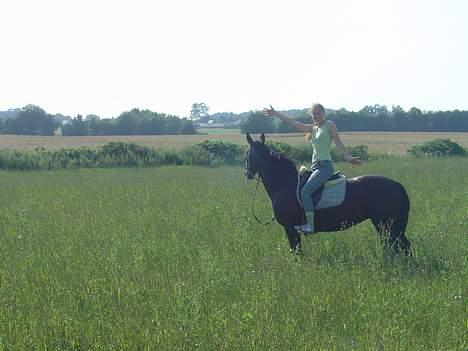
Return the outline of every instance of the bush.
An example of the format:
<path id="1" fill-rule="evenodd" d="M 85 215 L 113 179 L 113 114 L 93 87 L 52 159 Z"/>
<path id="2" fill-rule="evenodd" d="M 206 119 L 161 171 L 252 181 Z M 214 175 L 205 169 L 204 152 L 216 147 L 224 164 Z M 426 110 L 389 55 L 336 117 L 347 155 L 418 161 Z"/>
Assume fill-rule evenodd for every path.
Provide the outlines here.
<path id="1" fill-rule="evenodd" d="M 311 146 L 306 144 L 297 146 L 293 146 L 289 144 L 282 142 L 271 141 L 267 141 L 267 146 L 276 152 L 280 153 L 284 155 L 292 160 L 296 163 L 310 162 L 311 160 L 312 151 Z"/>
<path id="2" fill-rule="evenodd" d="M 41 163 L 41 159 L 36 153 L 32 152 L 28 152 L 12 150 L 0 150 L 0 169 L 9 170 L 37 170 L 42 168 Z"/>
<path id="3" fill-rule="evenodd" d="M 214 162 L 212 155 L 207 151 L 199 147 L 195 146 L 187 146 L 180 151 L 181 157 L 183 164 L 187 165 L 208 166 L 212 166 Z"/>
<path id="4" fill-rule="evenodd" d="M 415 156 L 462 156 L 466 155 L 466 151 L 458 143 L 454 142 L 449 139 L 436 139 L 431 141 L 427 141 L 421 145 L 416 145 L 410 148 L 407 152 Z"/>
<path id="5" fill-rule="evenodd" d="M 245 147 L 237 144 L 230 143 L 219 141 L 206 141 L 196 144 L 195 147 L 204 151 L 208 153 L 212 158 L 219 159 L 220 163 L 231 164 L 236 164 L 242 162 Z"/>
<path id="6" fill-rule="evenodd" d="M 361 160 L 367 160 L 369 159 L 368 148 L 366 145 L 358 145 L 356 146 L 352 146 L 348 147 L 349 152 L 353 157 L 357 157 Z"/>
<path id="7" fill-rule="evenodd" d="M 283 142 L 276 142 L 270 141 L 266 144 L 277 152 L 281 153 L 292 159 L 294 162 L 298 163 L 311 162 L 312 156 L 312 148 L 310 144 L 306 144 L 294 146 Z M 368 160 L 369 157 L 368 152 L 368 147 L 364 145 L 360 145 L 352 147 L 347 148 L 352 156 L 357 157 L 362 160 Z M 332 147 L 331 152 L 331 157 L 333 162 L 342 161 L 343 157 L 339 151 L 336 147 Z"/>

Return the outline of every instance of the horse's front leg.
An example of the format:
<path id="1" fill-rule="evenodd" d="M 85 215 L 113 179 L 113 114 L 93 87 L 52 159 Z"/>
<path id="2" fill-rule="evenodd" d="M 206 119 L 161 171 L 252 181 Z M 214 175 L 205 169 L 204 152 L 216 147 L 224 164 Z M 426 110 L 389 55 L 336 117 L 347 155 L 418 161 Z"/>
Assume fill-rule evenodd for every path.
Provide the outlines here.
<path id="1" fill-rule="evenodd" d="M 302 253 L 301 237 L 299 233 L 295 230 L 294 226 L 290 225 L 286 225 L 288 226 L 284 226 L 286 234 L 287 235 L 290 246 L 290 252 L 295 254 L 297 255 L 301 255 Z"/>

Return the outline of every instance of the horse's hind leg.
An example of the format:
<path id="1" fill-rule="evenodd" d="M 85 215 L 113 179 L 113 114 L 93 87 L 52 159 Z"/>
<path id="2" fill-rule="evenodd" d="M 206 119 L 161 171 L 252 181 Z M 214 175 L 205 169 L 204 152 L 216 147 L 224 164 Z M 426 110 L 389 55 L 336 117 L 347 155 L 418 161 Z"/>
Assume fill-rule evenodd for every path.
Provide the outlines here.
<path id="1" fill-rule="evenodd" d="M 407 256 L 411 256 L 411 244 L 404 234 L 404 230 L 406 227 L 406 223 L 400 223 L 392 218 L 388 218 L 383 220 L 378 220 L 372 219 L 372 222 L 375 228 L 380 235 L 385 248 L 398 252 L 403 251 Z"/>
<path id="2" fill-rule="evenodd" d="M 405 235 L 408 219 L 408 213 L 406 212 L 396 217 L 391 226 L 390 231 L 390 241 L 395 247 L 397 251 L 403 251 L 407 256 L 411 256 L 411 244 Z"/>

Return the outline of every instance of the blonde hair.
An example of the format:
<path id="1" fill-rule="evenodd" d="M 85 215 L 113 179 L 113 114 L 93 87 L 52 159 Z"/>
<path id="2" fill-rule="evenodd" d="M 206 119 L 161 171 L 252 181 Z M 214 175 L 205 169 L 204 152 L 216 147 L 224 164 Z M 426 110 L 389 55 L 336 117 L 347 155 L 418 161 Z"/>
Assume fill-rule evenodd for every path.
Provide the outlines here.
<path id="1" fill-rule="evenodd" d="M 308 112 L 311 116 L 313 113 L 313 109 L 317 107 L 320 108 L 321 112 L 324 114 L 325 114 L 325 110 L 322 104 L 318 103 L 314 103 L 309 109 Z"/>

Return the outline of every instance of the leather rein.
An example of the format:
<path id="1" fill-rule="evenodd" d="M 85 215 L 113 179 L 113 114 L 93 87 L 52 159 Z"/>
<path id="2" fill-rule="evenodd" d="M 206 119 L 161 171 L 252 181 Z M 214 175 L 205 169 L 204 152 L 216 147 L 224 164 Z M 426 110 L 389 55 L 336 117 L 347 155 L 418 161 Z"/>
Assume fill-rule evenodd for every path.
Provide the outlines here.
<path id="1" fill-rule="evenodd" d="M 268 222 L 264 223 L 259 220 L 255 212 L 254 205 L 254 203 L 256 198 L 258 187 L 261 180 L 263 184 L 263 174 L 262 169 L 259 169 L 257 173 L 257 183 L 255 189 L 253 193 L 251 205 L 251 209 L 254 216 L 254 217 L 258 223 L 264 226 L 266 226 L 273 222 L 275 219 L 276 221 L 276 216 L 273 215 L 273 216 Z M 276 183 L 285 179 L 285 177 L 281 177 L 278 179 L 276 179 L 268 183 L 272 184 Z M 252 148 L 251 152 L 257 153 Z"/>
<path id="2" fill-rule="evenodd" d="M 264 226 L 266 226 L 273 222 L 276 218 L 274 215 L 268 222 L 264 223 L 263 223 L 260 221 L 255 213 L 254 204 L 258 188 L 261 179 L 257 174 L 257 182 L 253 195 L 251 205 L 251 209 L 254 216 L 254 217 L 258 223 Z M 263 184 L 263 181 L 262 182 Z"/>

